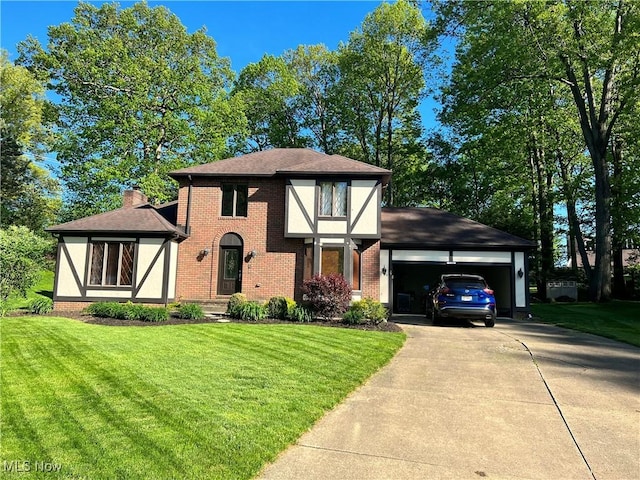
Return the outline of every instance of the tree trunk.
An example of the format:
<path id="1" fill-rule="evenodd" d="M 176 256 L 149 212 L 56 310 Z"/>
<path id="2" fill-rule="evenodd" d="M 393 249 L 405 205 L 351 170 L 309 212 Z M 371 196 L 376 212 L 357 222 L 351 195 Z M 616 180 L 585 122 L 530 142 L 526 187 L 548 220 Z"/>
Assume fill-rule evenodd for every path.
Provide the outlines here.
<path id="1" fill-rule="evenodd" d="M 618 138 L 614 138 L 611 143 L 611 147 L 613 166 L 613 172 L 611 192 L 612 196 L 612 223 L 613 227 L 612 232 L 613 254 L 613 295 L 617 298 L 626 298 L 626 289 L 624 277 L 623 251 L 625 243 L 625 233 L 622 228 L 622 222 L 619 216 L 623 206 L 621 181 L 622 177 L 623 147 L 622 143 Z"/>

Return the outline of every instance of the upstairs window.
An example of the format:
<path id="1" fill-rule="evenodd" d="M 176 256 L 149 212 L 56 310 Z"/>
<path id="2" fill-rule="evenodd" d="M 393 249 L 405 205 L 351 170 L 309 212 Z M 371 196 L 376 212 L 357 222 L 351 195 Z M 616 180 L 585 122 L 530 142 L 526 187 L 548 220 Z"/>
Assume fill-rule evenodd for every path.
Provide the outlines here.
<path id="1" fill-rule="evenodd" d="M 132 286 L 134 251 L 134 242 L 111 242 L 101 241 L 99 242 L 92 242 L 90 282 L 90 285 L 105 286 Z"/>
<path id="2" fill-rule="evenodd" d="M 222 187 L 222 216 L 237 217 L 247 217 L 248 195 L 248 185 L 224 184 Z"/>
<path id="3" fill-rule="evenodd" d="M 325 216 L 346 216 L 347 202 L 347 182 L 320 182 L 320 215 Z"/>

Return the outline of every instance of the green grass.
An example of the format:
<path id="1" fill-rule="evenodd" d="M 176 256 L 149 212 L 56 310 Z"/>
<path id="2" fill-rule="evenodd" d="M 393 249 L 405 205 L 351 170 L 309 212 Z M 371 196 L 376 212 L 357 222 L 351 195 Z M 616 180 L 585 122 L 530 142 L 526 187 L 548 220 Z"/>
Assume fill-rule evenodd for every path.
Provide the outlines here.
<path id="1" fill-rule="evenodd" d="M 200 324 L 141 327 L 114 327 L 88 324 L 64 318 L 27 316 L 1 318 L 1 430 L 0 461 L 30 461 L 31 472 L 20 474 L 20 478 L 134 478 L 249 479 L 316 422 L 319 418 L 390 359 L 405 340 L 404 334 L 364 331 L 303 325 Z M 35 461 L 62 465 L 59 474 L 35 472 Z"/>
<path id="2" fill-rule="evenodd" d="M 640 302 L 622 301 L 614 301 L 606 303 L 567 303 L 531 304 L 532 313 L 542 321 L 564 327 L 598 335 L 635 345 L 640 347 Z"/>
<path id="3" fill-rule="evenodd" d="M 26 298 L 15 296 L 10 297 L 7 302 L 7 306 L 9 310 L 13 310 L 26 309 L 32 300 L 43 297 L 53 298 L 54 271 L 44 270 L 41 273 L 41 277 L 39 281 L 35 286 L 28 290 Z"/>

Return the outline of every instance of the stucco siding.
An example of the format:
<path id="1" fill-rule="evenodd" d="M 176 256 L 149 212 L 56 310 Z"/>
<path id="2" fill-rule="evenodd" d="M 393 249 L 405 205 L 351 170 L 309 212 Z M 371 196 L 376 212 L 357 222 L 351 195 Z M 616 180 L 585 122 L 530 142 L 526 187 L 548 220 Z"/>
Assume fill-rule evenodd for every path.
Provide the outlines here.
<path id="1" fill-rule="evenodd" d="M 60 254 L 58 258 L 58 264 L 56 288 L 55 296 L 81 297 L 82 293 L 80 287 L 77 282 L 76 278 L 83 284 L 86 282 L 85 275 L 88 237 L 64 237 L 62 241 Z"/>
<path id="2" fill-rule="evenodd" d="M 377 182 L 369 180 L 354 180 L 351 184 L 351 203 L 350 214 L 352 235 L 379 235 L 380 201 L 378 191 Z"/>
<path id="3" fill-rule="evenodd" d="M 143 298 L 155 298 L 162 299 L 164 272 L 164 256 L 168 253 L 165 251 L 160 252 L 163 246 L 164 239 L 160 238 L 144 238 L 140 240 L 138 250 L 137 273 L 138 292 L 136 296 Z"/>

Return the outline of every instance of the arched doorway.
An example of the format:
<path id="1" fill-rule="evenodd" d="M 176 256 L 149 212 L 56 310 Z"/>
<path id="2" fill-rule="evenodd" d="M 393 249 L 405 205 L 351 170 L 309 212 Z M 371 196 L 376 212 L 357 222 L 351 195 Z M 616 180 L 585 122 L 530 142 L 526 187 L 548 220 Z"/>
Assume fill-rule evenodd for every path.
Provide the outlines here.
<path id="1" fill-rule="evenodd" d="M 241 237 L 234 233 L 227 233 L 222 238 L 220 243 L 217 290 L 217 295 L 229 295 L 241 291 L 242 269 L 242 262 L 243 242 Z"/>

